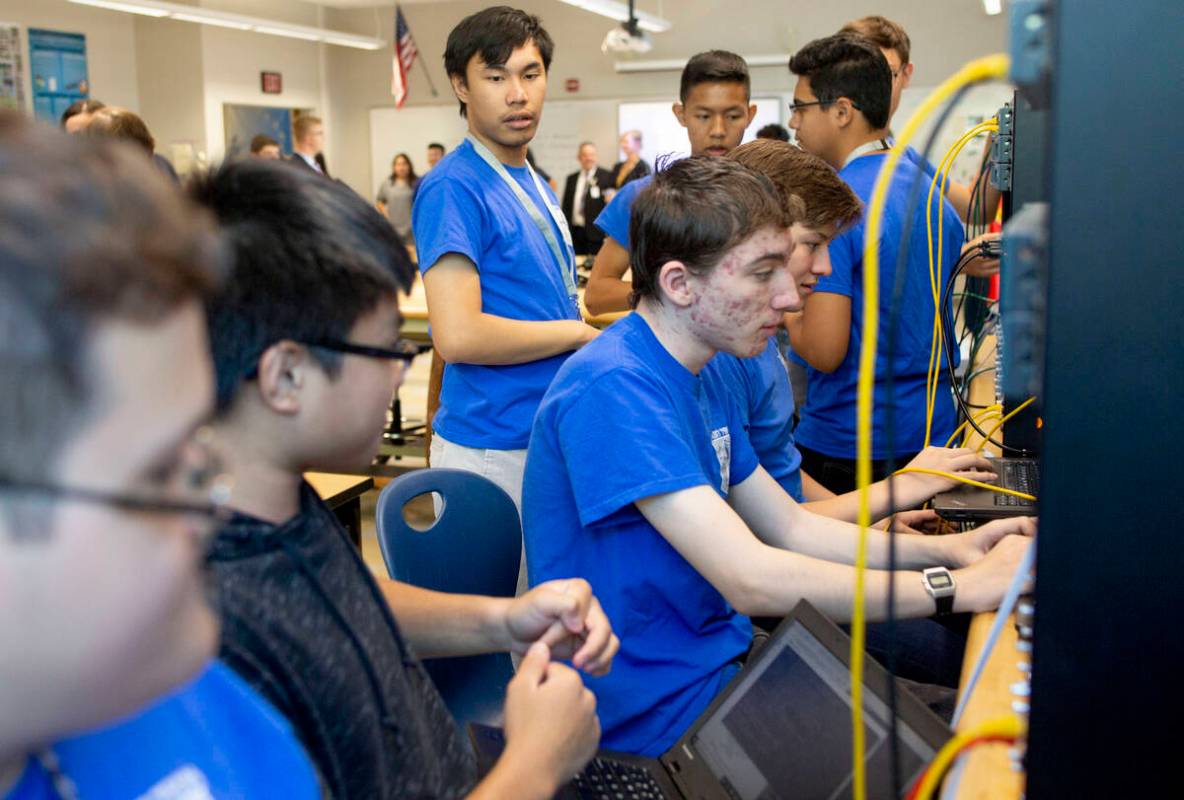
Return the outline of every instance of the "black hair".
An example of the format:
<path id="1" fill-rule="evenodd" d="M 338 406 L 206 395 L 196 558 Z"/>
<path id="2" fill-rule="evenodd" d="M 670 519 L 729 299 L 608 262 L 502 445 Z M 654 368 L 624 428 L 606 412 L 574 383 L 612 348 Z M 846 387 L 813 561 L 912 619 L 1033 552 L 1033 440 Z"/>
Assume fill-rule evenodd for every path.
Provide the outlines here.
<path id="1" fill-rule="evenodd" d="M 190 195 L 215 215 L 230 249 L 233 267 L 224 289 L 207 304 L 219 411 L 228 409 L 243 381 L 255 372 L 260 357 L 271 346 L 284 339 L 303 342 L 345 338 L 358 319 L 375 308 L 382 299 L 410 289 L 414 269 L 408 253 L 390 223 L 368 203 L 343 184 L 279 162 L 254 159 L 225 164 L 191 183 Z M 313 347 L 309 351 L 330 376 L 337 375 L 341 356 Z"/>
<path id="2" fill-rule="evenodd" d="M 807 77 L 816 98 L 824 104 L 830 104 L 842 97 L 848 98 L 856 109 L 860 111 L 873 129 L 885 128 L 888 124 L 892 87 L 892 76 L 887 61 L 879 49 L 864 39 L 846 34 L 837 34 L 809 42 L 790 59 L 789 68 L 794 75 Z"/>
<path id="3" fill-rule="evenodd" d="M 685 104 L 691 89 L 698 85 L 706 83 L 738 83 L 744 86 L 746 97 L 750 97 L 751 92 L 748 65 L 741 56 L 727 51 L 719 50 L 711 50 L 694 55 L 687 63 L 682 72 L 680 82 L 680 102 Z"/>
<path id="4" fill-rule="evenodd" d="M 449 34 L 444 55 L 446 74 L 465 80 L 467 64 L 475 56 L 479 56 L 482 62 L 488 65 L 501 65 L 507 63 L 512 51 L 533 41 L 542 56 L 544 71 L 549 70 L 554 47 L 553 41 L 538 17 L 507 6 L 497 6 L 482 10 L 463 19 Z M 466 116 L 466 103 L 459 101 L 460 116 Z"/>
<path id="5" fill-rule="evenodd" d="M 93 99 L 81 99 L 73 102 L 64 110 L 60 118 L 59 126 L 64 129 L 68 120 L 73 117 L 83 113 L 92 113 L 106 107 L 103 102 Z"/>
<path id="6" fill-rule="evenodd" d="M 400 152 L 393 157 L 392 162 L 392 170 L 390 175 L 390 179 L 393 183 L 397 178 L 394 168 L 394 163 L 401 157 L 407 162 L 409 170 L 408 180 L 408 184 L 414 186 L 418 178 L 413 163 L 410 158 L 406 153 Z"/>
<path id="7" fill-rule="evenodd" d="M 633 278 L 632 306 L 645 296 L 660 300 L 658 277 L 663 265 L 671 261 L 680 261 L 695 275 L 710 273 L 730 249 L 765 227 L 790 227 L 786 213 L 772 184 L 767 178 L 731 159 L 699 156 L 679 160 L 657 173 L 649 186 L 638 194 L 631 211 L 629 236 L 631 244 L 630 260 Z"/>
<path id="8" fill-rule="evenodd" d="M 446 147 L 442 144 L 437 142 L 433 142 L 427 145 L 427 149 L 437 149 L 442 152 L 446 152 Z"/>
<path id="9" fill-rule="evenodd" d="M 264 147 L 271 146 L 279 147 L 279 143 L 275 139 L 268 135 L 264 134 L 257 134 L 251 139 L 250 146 L 250 152 L 254 154 L 260 152 Z"/>
<path id="10" fill-rule="evenodd" d="M 775 123 L 770 123 L 759 129 L 756 134 L 756 138 L 761 139 L 767 139 L 785 142 L 790 142 L 790 135 L 788 130 L 782 125 Z"/>

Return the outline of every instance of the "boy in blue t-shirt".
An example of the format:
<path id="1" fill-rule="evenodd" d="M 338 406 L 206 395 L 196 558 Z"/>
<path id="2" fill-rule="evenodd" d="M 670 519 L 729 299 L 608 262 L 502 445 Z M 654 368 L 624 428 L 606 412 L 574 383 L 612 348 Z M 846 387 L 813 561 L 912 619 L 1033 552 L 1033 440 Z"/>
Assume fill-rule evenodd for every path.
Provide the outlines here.
<path id="1" fill-rule="evenodd" d="M 212 410 L 213 386 L 201 300 L 217 284 L 220 258 L 213 227 L 149 165 L 121 144 L 63 135 L 10 117 L 0 129 L 0 419 L 0 642 L 0 797 L 319 797 L 313 770 L 287 724 L 256 694 L 211 660 L 219 631 L 199 566 L 206 541 L 228 489 L 200 426 Z"/>
<path id="2" fill-rule="evenodd" d="M 588 579 L 619 634 L 622 646 L 610 674 L 587 682 L 597 697 L 605 747 L 650 755 L 662 753 L 709 704 L 744 659 L 752 635 L 748 615 L 784 615 L 803 597 L 840 622 L 851 617 L 856 527 L 810 513 L 794 502 L 757 462 L 733 394 L 703 367 L 720 350 L 745 359 L 759 354 L 787 311 L 801 304 L 787 265 L 790 241 L 786 215 L 767 180 L 730 159 L 691 157 L 658 174 L 636 202 L 630 225 L 636 313 L 618 322 L 564 365 L 543 400 L 532 432 L 524 499 L 525 536 L 531 583 L 575 573 Z M 904 571 L 947 564 L 958 589 L 953 608 L 962 611 L 995 607 L 1028 542 L 1006 534 L 1033 531 L 1032 520 L 998 522 L 961 536 L 897 536 L 897 562 Z M 872 620 L 882 617 L 888 580 L 894 580 L 898 617 L 932 615 L 936 606 L 916 571 L 886 574 L 887 539 L 870 533 L 867 611 Z"/>
<path id="3" fill-rule="evenodd" d="M 449 34 L 444 63 L 469 128 L 465 142 L 438 163 L 421 181 L 413 211 L 413 226 L 436 352 L 446 361 L 431 447 L 430 465 L 472 470 L 496 482 L 520 505 L 523 466 L 531 424 L 545 389 L 566 357 L 599 333 L 582 321 L 577 299 L 574 257 L 568 227 L 552 191 L 527 163 L 527 150 L 541 119 L 553 42 L 537 18 L 517 10 L 497 6 L 467 17 Z"/>
<path id="4" fill-rule="evenodd" d="M 930 251 L 925 202 L 919 202 L 913 212 L 911 237 L 896 315 L 895 351 L 885 354 L 896 279 L 897 258 L 914 179 L 924 180 L 914 165 L 902 162 L 890 186 L 879 248 L 881 255 L 880 352 L 877 356 L 873 433 L 873 471 L 876 481 L 886 476 L 889 457 L 899 466 L 930 444 L 944 444 L 955 427 L 955 410 L 945 365 L 951 357 L 957 364 L 958 354 L 943 353 L 938 369 L 938 387 L 931 417 L 927 416 L 927 378 L 936 311 L 930 274 Z M 840 494 L 854 489 L 856 383 L 862 326 L 862 282 L 863 222 L 838 236 L 830 245 L 831 275 L 820 280 L 801 313 L 791 315 L 786 324 L 794 354 L 808 365 L 808 392 L 796 435 L 805 469 L 828 489 Z M 798 76 L 790 126 L 796 130 L 800 146 L 832 165 L 863 201 L 867 203 L 885 157 L 892 77 L 883 55 L 865 40 L 836 35 L 809 43 L 791 59 L 790 68 Z M 941 258 L 942 268 L 936 279 L 940 292 L 959 256 L 964 236 L 961 223 L 948 203 L 938 196 L 931 210 L 941 217 L 944 237 L 941 247 L 934 246 L 934 259 Z M 893 406 L 893 441 L 888 441 L 884 409 Z M 883 383 L 890 362 L 895 375 L 892 396 L 888 395 Z"/>
<path id="5" fill-rule="evenodd" d="M 748 66 L 742 57 L 726 51 L 714 50 L 696 54 L 685 65 L 680 78 L 679 102 L 673 103 L 672 110 L 681 125 L 686 129 L 692 156 L 723 156 L 739 145 L 756 112 L 756 106 L 751 103 Z M 650 175 L 624 185 L 594 222 L 607 236 L 595 261 L 585 294 L 585 304 L 592 315 L 630 310 L 631 283 L 622 279 L 629 268 L 629 232 L 630 210 L 636 197 L 653 179 Z"/>

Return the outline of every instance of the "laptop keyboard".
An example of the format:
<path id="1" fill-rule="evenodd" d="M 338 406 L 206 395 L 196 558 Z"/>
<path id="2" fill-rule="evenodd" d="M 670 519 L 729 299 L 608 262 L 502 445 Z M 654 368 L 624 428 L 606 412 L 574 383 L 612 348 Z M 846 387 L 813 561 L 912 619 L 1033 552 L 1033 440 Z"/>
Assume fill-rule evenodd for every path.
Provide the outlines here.
<path id="1" fill-rule="evenodd" d="M 1038 496 L 1040 485 L 1040 472 L 1038 462 L 1025 460 L 1005 461 L 1000 464 L 999 485 L 1003 487 Z M 1028 500 L 1011 495 L 995 493 L 994 502 L 996 506 L 1034 506 L 1033 502 Z"/>
<path id="2" fill-rule="evenodd" d="M 581 799 L 592 800 L 662 800 L 663 796 L 660 786 L 645 768 L 631 764 L 597 757 L 571 782 L 577 790 Z"/>

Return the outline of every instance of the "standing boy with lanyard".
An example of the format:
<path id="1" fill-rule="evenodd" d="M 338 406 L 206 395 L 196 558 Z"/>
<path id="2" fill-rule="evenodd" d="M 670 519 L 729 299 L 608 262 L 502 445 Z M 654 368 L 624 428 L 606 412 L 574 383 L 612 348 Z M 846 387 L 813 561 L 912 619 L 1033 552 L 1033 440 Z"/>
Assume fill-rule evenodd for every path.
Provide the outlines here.
<path id="1" fill-rule="evenodd" d="M 786 317 L 793 353 L 808 364 L 808 392 L 796 435 L 805 470 L 832 492 L 842 494 L 855 489 L 855 407 L 862 320 L 862 262 L 864 227 L 862 221 L 836 238 L 830 247 L 832 275 L 820 279 L 801 312 Z M 901 466 L 925 447 L 927 419 L 927 384 L 935 310 L 930 283 L 925 194 L 915 206 L 894 337 L 888 337 L 887 324 L 894 314 L 890 306 L 900 245 L 914 179 L 925 180 L 915 165 L 901 162 L 889 188 L 880 243 L 882 343 L 895 338 L 893 395 L 888 396 L 883 384 L 889 357 L 882 352 L 877 356 L 872 451 L 874 480 L 886 477 L 888 456 Z M 790 70 L 798 76 L 790 123 L 802 148 L 831 164 L 864 202 L 868 202 L 888 148 L 886 141 L 892 79 L 884 55 L 863 39 L 837 35 L 810 42 L 790 60 Z M 959 355 L 942 353 L 930 441 L 940 445 L 948 439 L 955 425 L 955 410 L 944 362 Z M 934 212 L 943 215 L 944 239 L 938 283 L 943 286 L 959 256 L 964 236 L 961 223 L 948 201 L 934 198 Z M 894 406 L 894 441 L 887 441 L 884 413 L 889 402 Z"/>
<path id="2" fill-rule="evenodd" d="M 767 180 L 730 159 L 688 158 L 657 174 L 635 206 L 630 226 L 637 308 L 564 365 L 545 395 L 532 432 L 524 506 L 526 546 L 532 584 L 570 573 L 588 578 L 621 640 L 611 674 L 587 682 L 597 696 L 604 747 L 654 756 L 672 745 L 736 672 L 752 641 L 749 615 L 784 616 L 804 597 L 840 623 L 852 616 L 856 527 L 809 512 L 792 501 L 760 465 L 745 433 L 735 397 L 703 366 L 720 350 L 742 358 L 760 354 L 785 311 L 801 304 L 788 267 L 789 238 L 784 211 Z M 1012 519 L 953 536 L 896 536 L 898 573 L 887 573 L 887 537 L 869 532 L 866 608 L 870 620 L 884 619 L 889 580 L 895 583 L 897 617 L 922 617 L 940 610 L 985 610 L 996 606 L 1029 542 L 1006 534 L 1033 531 L 1030 519 Z M 957 594 L 940 600 L 925 588 L 920 568 L 947 566 Z"/>
<path id="3" fill-rule="evenodd" d="M 499 485 L 520 505 L 525 456 L 532 420 L 546 388 L 568 354 L 595 338 L 598 331 L 582 322 L 577 299 L 574 256 L 569 230 L 554 195 L 527 163 L 526 152 L 540 122 L 553 43 L 537 17 L 503 6 L 483 10 L 461 21 L 449 35 L 444 62 L 469 130 L 466 140 L 423 178 L 413 211 L 413 224 L 435 348 L 447 363 L 431 446 L 431 465 L 475 471 Z"/>
<path id="4" fill-rule="evenodd" d="M 61 134 L 13 115 L 0 116 L 0 490 L 0 795 L 15 800 L 132 797 L 171 798 L 320 797 L 313 770 L 286 722 L 228 668 L 211 659 L 217 644 L 218 620 L 209 605 L 200 558 L 227 488 L 200 427 L 212 410 L 213 386 L 201 299 L 217 284 L 220 261 L 212 225 L 129 145 Z"/>
<path id="5" fill-rule="evenodd" d="M 750 102 L 750 81 L 747 64 L 742 57 L 726 51 L 714 50 L 695 55 L 686 64 L 681 75 L 679 101 L 673 104 L 672 112 L 687 132 L 692 155 L 723 156 L 738 145 L 756 113 L 756 106 Z M 632 284 L 622 279 L 629 268 L 629 228 L 631 207 L 639 192 L 648 186 L 654 176 L 649 175 L 624 185 L 595 221 L 606 237 L 594 264 L 585 295 L 585 303 L 591 313 L 599 314 L 629 310 Z"/>

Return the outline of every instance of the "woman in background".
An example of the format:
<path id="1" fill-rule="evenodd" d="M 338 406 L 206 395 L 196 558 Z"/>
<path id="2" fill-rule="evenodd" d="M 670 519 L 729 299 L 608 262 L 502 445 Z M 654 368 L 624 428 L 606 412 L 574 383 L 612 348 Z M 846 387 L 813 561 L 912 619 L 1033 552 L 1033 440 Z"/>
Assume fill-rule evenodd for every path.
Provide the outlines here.
<path id="1" fill-rule="evenodd" d="M 392 163 L 392 173 L 379 189 L 376 200 L 376 204 L 379 210 L 386 215 L 405 245 L 414 245 L 411 210 L 419 179 L 409 158 L 405 153 L 398 153 Z"/>

